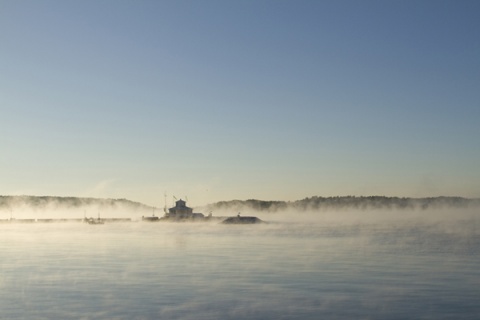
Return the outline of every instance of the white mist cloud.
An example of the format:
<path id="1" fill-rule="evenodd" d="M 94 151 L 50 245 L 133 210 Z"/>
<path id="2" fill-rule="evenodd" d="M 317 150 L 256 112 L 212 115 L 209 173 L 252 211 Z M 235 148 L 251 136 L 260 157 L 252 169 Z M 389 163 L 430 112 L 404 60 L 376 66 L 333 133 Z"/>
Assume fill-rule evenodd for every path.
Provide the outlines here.
<path id="1" fill-rule="evenodd" d="M 94 185 L 88 189 L 84 192 L 84 195 L 88 197 L 103 198 L 110 198 L 112 194 L 116 193 L 115 192 L 117 180 L 115 179 L 106 179 L 99 181 Z"/>

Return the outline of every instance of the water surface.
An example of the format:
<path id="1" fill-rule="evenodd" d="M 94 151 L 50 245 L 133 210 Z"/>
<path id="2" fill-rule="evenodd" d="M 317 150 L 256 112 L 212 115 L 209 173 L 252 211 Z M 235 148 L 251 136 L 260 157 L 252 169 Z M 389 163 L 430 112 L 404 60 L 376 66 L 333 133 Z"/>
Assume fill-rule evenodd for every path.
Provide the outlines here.
<path id="1" fill-rule="evenodd" d="M 480 227 L 475 215 L 460 216 L 452 212 L 447 219 L 377 219 L 371 216 L 367 219 L 335 219 L 319 218 L 303 220 L 295 219 L 277 219 L 274 214 L 260 218 L 274 222 L 266 225 L 224 225 L 212 223 L 116 223 L 101 225 L 89 225 L 80 223 L 0 224 L 0 318 L 5 319 L 299 319 L 460 319 L 478 319 L 480 315 L 480 257 Z"/>

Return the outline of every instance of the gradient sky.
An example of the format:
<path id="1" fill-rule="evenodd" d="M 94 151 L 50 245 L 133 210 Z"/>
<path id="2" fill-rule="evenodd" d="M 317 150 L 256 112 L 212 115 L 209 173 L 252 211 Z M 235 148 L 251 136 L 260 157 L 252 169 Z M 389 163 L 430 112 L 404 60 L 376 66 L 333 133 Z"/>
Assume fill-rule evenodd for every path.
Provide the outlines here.
<path id="1" fill-rule="evenodd" d="M 123 198 L 163 207 L 164 193 L 188 199 L 191 207 L 231 199 L 296 200 L 309 196 L 376 195 L 416 197 L 448 195 L 480 198 L 480 1 L 207 1 L 52 1 L 0 0 L 0 195 L 45 195 Z"/>

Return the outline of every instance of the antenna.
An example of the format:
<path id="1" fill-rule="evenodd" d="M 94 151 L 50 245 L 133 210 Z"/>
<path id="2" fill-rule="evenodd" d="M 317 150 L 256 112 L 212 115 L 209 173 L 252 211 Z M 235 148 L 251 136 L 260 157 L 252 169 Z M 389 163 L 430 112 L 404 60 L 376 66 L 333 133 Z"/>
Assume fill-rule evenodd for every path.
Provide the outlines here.
<path id="1" fill-rule="evenodd" d="M 167 213 L 167 203 L 166 205 L 167 199 L 167 194 L 165 191 L 164 196 L 164 213 Z"/>

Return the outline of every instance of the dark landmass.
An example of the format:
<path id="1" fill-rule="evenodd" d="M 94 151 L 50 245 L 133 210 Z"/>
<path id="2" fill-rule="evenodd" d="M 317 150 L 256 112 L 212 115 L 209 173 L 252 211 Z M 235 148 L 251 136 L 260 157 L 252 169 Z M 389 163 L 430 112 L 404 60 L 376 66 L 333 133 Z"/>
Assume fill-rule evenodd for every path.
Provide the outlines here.
<path id="1" fill-rule="evenodd" d="M 226 224 L 256 224 L 265 223 L 264 221 L 256 217 L 250 216 L 242 217 L 244 216 L 233 216 L 235 217 L 230 217 L 226 219 L 221 223 Z"/>
<path id="2" fill-rule="evenodd" d="M 91 198 L 69 197 L 45 196 L 0 196 L 0 210 L 8 210 L 22 207 L 35 210 L 54 209 L 80 209 L 86 207 L 93 207 L 106 210 L 126 210 L 134 212 L 151 212 L 154 208 L 138 202 L 134 202 L 126 199 L 109 199 Z"/>
<path id="3" fill-rule="evenodd" d="M 463 208 L 480 207 L 480 199 L 471 199 L 459 197 L 441 197 L 419 198 L 406 198 L 379 196 L 365 196 L 359 197 L 353 196 L 331 197 L 321 197 L 315 196 L 291 202 L 279 201 L 267 201 L 251 199 L 249 200 L 241 200 L 223 201 L 207 205 L 205 210 L 212 211 L 232 211 L 234 212 L 246 210 L 250 210 L 268 212 L 277 212 L 289 210 L 304 211 L 310 211 L 344 209 L 358 209 L 362 210 L 381 209 L 428 209 L 451 208 Z"/>

